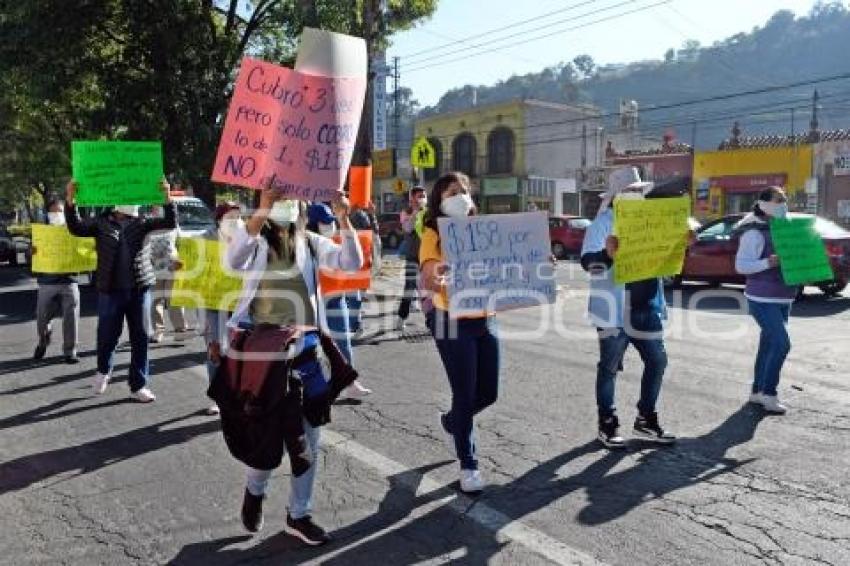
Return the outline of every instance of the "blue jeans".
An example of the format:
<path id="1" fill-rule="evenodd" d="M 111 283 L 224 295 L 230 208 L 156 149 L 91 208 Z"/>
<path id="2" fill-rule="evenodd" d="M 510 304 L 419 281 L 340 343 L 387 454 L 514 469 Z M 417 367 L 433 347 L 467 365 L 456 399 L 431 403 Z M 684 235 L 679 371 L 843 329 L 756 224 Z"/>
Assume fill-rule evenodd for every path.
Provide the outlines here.
<path id="1" fill-rule="evenodd" d="M 452 393 L 451 409 L 445 416 L 445 424 L 448 432 L 453 435 L 457 456 L 462 469 L 473 470 L 478 469 L 473 421 L 474 416 L 497 401 L 499 384 L 500 350 L 495 317 L 450 321 L 446 313 L 435 309 L 426 315 L 428 326 L 431 331 L 447 375 Z M 449 328 L 456 325 L 456 330 Z"/>
<path id="2" fill-rule="evenodd" d="M 599 329 L 600 360 L 597 368 L 596 395 L 599 419 L 604 420 L 616 414 L 615 395 L 615 383 L 617 374 L 622 368 L 623 358 L 630 343 L 636 348 L 644 364 L 641 386 L 640 399 L 637 405 L 638 413 L 645 416 L 656 411 L 655 410 L 668 360 L 663 340 L 661 336 L 662 326 L 660 318 L 657 313 L 646 313 L 642 315 L 632 312 L 631 321 L 637 332 L 623 328 Z M 651 333 L 653 336 L 645 336 L 642 332 Z"/>
<path id="3" fill-rule="evenodd" d="M 114 353 L 121 335 L 125 317 L 128 325 L 131 349 L 131 355 L 129 371 L 129 385 L 132 392 L 137 391 L 147 385 L 149 374 L 148 349 L 148 336 L 145 330 L 145 313 L 149 311 L 151 298 L 149 290 L 130 289 L 132 290 L 117 290 L 106 293 L 99 293 L 97 309 L 98 315 L 97 338 L 97 360 L 98 372 L 105 374 L 111 373 L 114 363 Z"/>
<path id="4" fill-rule="evenodd" d="M 325 303 L 325 312 L 328 329 L 332 337 L 350 365 L 352 364 L 353 354 L 351 339 L 351 325 L 350 314 L 347 297 L 344 295 L 328 298 Z"/>
<path id="5" fill-rule="evenodd" d="M 202 309 L 199 311 L 202 315 L 205 322 L 204 331 L 205 344 L 207 348 L 206 367 L 209 381 L 211 382 L 219 365 L 213 363 L 209 356 L 209 348 L 212 343 L 217 343 L 222 346 L 223 351 L 227 338 L 224 332 L 226 320 L 229 315 L 225 311 Z"/>
<path id="6" fill-rule="evenodd" d="M 763 303 L 750 300 L 748 302 L 750 312 L 761 329 L 760 342 L 755 364 L 752 392 L 773 396 L 777 395 L 777 389 L 780 378 L 781 369 L 791 348 L 790 338 L 787 329 L 791 305 L 776 303 Z"/>
<path id="7" fill-rule="evenodd" d="M 312 508 L 312 498 L 318 464 L 318 458 L 320 439 L 320 429 L 313 427 L 304 419 L 304 428 L 306 440 L 312 463 L 308 470 L 299 477 L 292 476 L 290 481 L 291 485 L 291 491 L 289 501 L 289 515 L 296 520 L 311 514 Z M 257 470 L 249 467 L 246 471 L 246 489 L 253 495 L 258 496 L 266 494 L 268 482 L 274 470 Z"/>
<path id="8" fill-rule="evenodd" d="M 349 317 L 349 328 L 352 333 L 359 331 L 362 325 L 362 291 L 355 291 L 345 295 L 348 307 Z"/>

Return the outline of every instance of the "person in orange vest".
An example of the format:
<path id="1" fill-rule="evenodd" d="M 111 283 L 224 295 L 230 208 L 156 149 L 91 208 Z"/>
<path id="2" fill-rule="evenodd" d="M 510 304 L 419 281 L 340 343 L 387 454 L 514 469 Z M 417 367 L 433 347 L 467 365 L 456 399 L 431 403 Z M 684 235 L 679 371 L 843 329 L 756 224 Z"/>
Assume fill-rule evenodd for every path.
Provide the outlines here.
<path id="1" fill-rule="evenodd" d="M 350 274 L 320 271 L 319 276 L 323 297 L 328 330 L 350 365 L 353 365 L 352 330 L 350 326 L 349 305 L 345 289 L 346 283 L 358 276 Z M 336 219 L 330 207 L 326 204 L 316 203 L 308 207 L 308 215 L 307 230 L 329 238 L 337 237 L 337 228 Z M 363 397 L 371 393 L 371 389 L 364 386 L 359 380 L 355 380 L 353 384 L 343 391 L 342 395 L 351 398 Z M 368 251 L 364 250 L 364 259 L 368 262 L 369 255 Z M 364 267 L 368 272 L 369 266 Z"/>

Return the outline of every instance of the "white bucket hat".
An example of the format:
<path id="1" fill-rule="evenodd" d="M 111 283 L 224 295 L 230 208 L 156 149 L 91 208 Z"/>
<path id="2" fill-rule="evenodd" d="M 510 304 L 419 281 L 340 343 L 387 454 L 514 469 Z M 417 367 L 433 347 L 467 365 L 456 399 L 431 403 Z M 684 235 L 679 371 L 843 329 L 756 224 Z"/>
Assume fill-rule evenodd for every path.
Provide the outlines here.
<path id="1" fill-rule="evenodd" d="M 639 170 L 633 166 L 622 166 L 609 172 L 606 191 L 601 194 L 602 202 L 599 209 L 600 214 L 609 208 L 614 198 L 625 191 L 639 189 L 645 197 L 654 190 L 654 183 L 641 180 Z"/>

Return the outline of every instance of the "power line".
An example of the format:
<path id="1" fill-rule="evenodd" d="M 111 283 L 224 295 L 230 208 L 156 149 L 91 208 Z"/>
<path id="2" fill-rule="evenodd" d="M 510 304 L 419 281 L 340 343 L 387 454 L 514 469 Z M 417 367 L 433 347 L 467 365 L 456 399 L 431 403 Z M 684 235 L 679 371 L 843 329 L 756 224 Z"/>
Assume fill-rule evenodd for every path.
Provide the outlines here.
<path id="1" fill-rule="evenodd" d="M 517 27 L 555 15 L 574 10 L 580 7 L 597 2 L 599 0 L 585 0 L 585 1 L 524 20 L 519 21 L 508 24 L 501 27 L 495 28 L 461 39 L 455 39 L 448 43 L 430 49 L 430 51 L 439 51 L 448 47 L 466 42 L 496 33 Z M 413 54 L 407 54 L 400 56 L 403 58 L 416 58 L 423 53 Z M 424 29 L 425 33 L 434 33 Z M 447 37 L 443 38 L 452 39 Z"/>
<path id="2" fill-rule="evenodd" d="M 584 28 L 616 19 L 629 15 L 649 10 L 656 7 L 672 2 L 674 0 L 661 0 L 661 1 L 638 8 L 623 12 L 582 24 L 558 30 L 505 45 L 497 46 L 501 49 L 503 49 L 525 44 L 561 34 L 566 32 Z M 459 57 L 426 65 L 418 66 L 405 70 L 409 73 L 416 72 L 426 69 L 444 65 L 482 55 L 487 53 L 487 51 L 480 51 L 480 52 L 469 54 Z M 628 0 L 614 7 L 633 3 L 638 0 Z M 422 60 L 417 63 L 423 63 L 426 60 Z"/>

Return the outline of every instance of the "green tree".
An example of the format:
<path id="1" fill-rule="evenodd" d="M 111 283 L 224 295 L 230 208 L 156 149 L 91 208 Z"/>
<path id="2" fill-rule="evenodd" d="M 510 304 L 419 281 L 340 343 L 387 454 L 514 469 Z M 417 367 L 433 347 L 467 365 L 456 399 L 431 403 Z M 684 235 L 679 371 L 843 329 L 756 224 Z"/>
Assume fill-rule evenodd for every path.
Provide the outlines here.
<path id="1" fill-rule="evenodd" d="M 60 165 L 57 176 L 67 176 L 71 139 L 154 139 L 163 141 L 167 171 L 192 185 L 198 195 L 210 202 L 215 196 L 209 177 L 239 60 L 246 54 L 285 64 L 293 61 L 298 37 L 307 21 L 329 30 L 363 36 L 367 31 L 363 18 L 366 1 L 376 5 L 378 0 L 257 0 L 247 21 L 237 15 L 236 0 L 217 2 L 210 0 L 92 0 L 71 3 L 64 0 L 29 0 L 25 2 L 7 2 L 0 18 L 0 76 L 14 87 L 11 95 L 5 87 L 0 94 L 0 108 L 13 107 L 13 118 L 0 117 L 0 126 L 13 121 L 11 133 L 3 137 L 0 159 L 17 161 L 40 148 L 52 148 L 46 155 Z M 369 37 L 376 46 L 387 42 L 392 33 L 406 29 L 433 12 L 437 0 L 389 0 L 388 9 Z M 30 176 L 36 174 L 31 167 L 26 167 Z"/>

